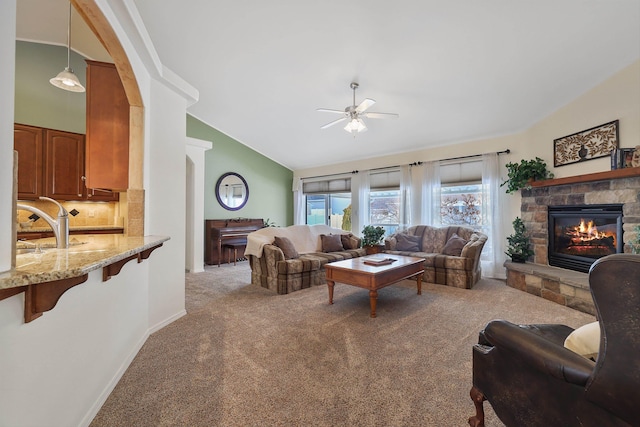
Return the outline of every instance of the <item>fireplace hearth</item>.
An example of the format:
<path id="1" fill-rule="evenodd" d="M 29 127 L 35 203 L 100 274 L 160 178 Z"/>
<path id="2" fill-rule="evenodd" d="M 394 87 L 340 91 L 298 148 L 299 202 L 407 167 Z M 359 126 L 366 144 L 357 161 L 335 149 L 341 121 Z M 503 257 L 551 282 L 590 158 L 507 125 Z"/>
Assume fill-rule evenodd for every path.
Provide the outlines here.
<path id="1" fill-rule="evenodd" d="M 548 206 L 548 255 L 549 265 L 560 267 L 582 272 L 588 272 L 591 265 L 598 259 L 607 255 L 624 252 L 622 219 L 623 215 L 622 204 L 604 204 L 602 205 L 574 205 Z"/>

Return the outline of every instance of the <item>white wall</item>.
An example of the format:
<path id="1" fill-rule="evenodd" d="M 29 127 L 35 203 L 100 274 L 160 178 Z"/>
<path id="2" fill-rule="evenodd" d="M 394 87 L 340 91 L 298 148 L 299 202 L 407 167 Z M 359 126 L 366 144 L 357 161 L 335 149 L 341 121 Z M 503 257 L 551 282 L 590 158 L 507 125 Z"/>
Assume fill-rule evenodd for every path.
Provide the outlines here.
<path id="1" fill-rule="evenodd" d="M 13 239 L 11 223 L 15 222 L 13 215 L 13 138 L 14 106 L 15 45 L 16 23 L 16 0 L 3 0 L 0 18 L 0 63 L 0 100 L 0 224 L 4 224 L 0 228 L 0 272 L 10 270 L 12 262 L 12 251 Z"/>
<path id="2" fill-rule="evenodd" d="M 185 259 L 187 271 L 195 273 L 204 271 L 204 220 L 205 198 L 205 152 L 212 148 L 212 143 L 209 141 L 205 141 L 193 138 L 187 138 L 187 144 L 186 148 L 187 158 L 187 172 L 186 219 L 186 250 Z"/>
<path id="3" fill-rule="evenodd" d="M 562 108 L 537 123 L 526 132 L 526 143 L 522 150 L 524 155 L 534 156 L 538 155 L 546 160 L 548 164 L 553 165 L 553 140 L 586 129 L 615 120 L 619 120 L 619 130 L 620 146 L 630 148 L 640 144 L 640 60 L 632 64 Z M 610 158 L 602 158 L 579 163 L 557 167 L 553 171 L 557 177 L 565 177 L 610 170 Z"/>
<path id="4" fill-rule="evenodd" d="M 144 52 L 139 32 L 131 28 L 135 19 L 123 15 L 129 13 L 126 5 L 116 0 L 96 0 L 122 43 L 138 80 L 145 109 L 145 150 L 144 183 L 146 193 L 145 234 L 169 235 L 171 239 L 152 253 L 149 259 L 139 264 L 134 261 L 126 264 L 120 274 L 102 283 L 100 269 L 90 273 L 88 281 L 67 291 L 54 309 L 28 324 L 23 323 L 23 294 L 0 301 L 0 426 L 65 426 L 88 425 L 139 349 L 151 332 L 184 314 L 185 186 L 186 99 L 193 99 L 194 89 L 189 96 L 181 93 L 181 87 L 189 86 L 168 70 L 163 70 L 172 82 L 168 84 L 151 62 L 149 52 Z M 8 86 L 4 77 L 0 83 L 0 219 L 6 225 L 0 228 L 0 266 L 10 266 L 7 249 L 12 243 L 6 230 L 13 218 L 7 213 L 12 204 L 11 197 L 12 178 L 11 167 L 5 165 L 13 156 L 13 84 Z M 0 76 L 12 76 L 15 65 L 15 0 L 3 0 L 0 18 Z"/>
<path id="5" fill-rule="evenodd" d="M 186 99 L 153 79 L 150 86 L 150 103 L 155 107 L 147 110 L 147 140 L 145 146 L 145 189 L 146 214 L 145 219 L 145 234 L 170 235 L 171 239 L 161 248 L 155 251 L 151 258 L 149 297 L 150 306 L 149 325 L 155 329 L 161 326 L 168 320 L 166 313 L 184 314 L 185 252 L 185 186 L 186 168 L 185 164 L 186 152 Z M 176 119 L 181 116 L 181 121 Z"/>
<path id="6" fill-rule="evenodd" d="M 1 426 L 87 426 L 147 337 L 148 287 L 148 263 L 138 264 L 134 261 L 125 264 L 120 274 L 102 283 L 102 270 L 91 271 L 88 281 L 64 292 L 55 308 L 28 324 L 23 323 L 24 298 L 22 294 L 0 301 L 0 418 Z"/>

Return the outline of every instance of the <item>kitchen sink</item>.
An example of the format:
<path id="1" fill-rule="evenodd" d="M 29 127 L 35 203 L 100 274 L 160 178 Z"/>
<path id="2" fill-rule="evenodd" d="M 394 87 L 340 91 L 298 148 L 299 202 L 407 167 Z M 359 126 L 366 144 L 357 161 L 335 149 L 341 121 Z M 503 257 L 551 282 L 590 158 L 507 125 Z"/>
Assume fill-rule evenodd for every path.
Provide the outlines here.
<path id="1" fill-rule="evenodd" d="M 29 248 L 17 248 L 16 251 L 16 255 L 18 255 L 32 253 L 36 252 L 36 248 L 31 248 L 31 247 Z"/>

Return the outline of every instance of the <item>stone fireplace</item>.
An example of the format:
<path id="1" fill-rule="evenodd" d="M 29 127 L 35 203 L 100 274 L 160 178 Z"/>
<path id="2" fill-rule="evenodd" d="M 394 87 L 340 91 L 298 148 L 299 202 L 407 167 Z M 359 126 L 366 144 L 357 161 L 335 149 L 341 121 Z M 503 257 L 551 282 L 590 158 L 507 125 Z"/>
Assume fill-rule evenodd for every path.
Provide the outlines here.
<path id="1" fill-rule="evenodd" d="M 595 309 L 590 296 L 587 271 L 592 262 L 607 253 L 630 252 L 629 241 L 635 237 L 633 228 L 640 223 L 640 168 L 629 168 L 574 177 L 535 182 L 532 189 L 522 190 L 521 217 L 531 237 L 535 256 L 525 264 L 506 262 L 508 285 L 553 301 L 595 315 Z M 578 247 L 581 243 L 575 241 L 571 248 L 574 258 L 584 262 L 576 269 L 569 265 L 558 265 L 558 255 L 555 249 L 554 233 L 558 224 L 549 228 L 550 212 L 556 211 L 559 215 L 551 219 L 560 218 L 559 230 L 582 233 L 588 233 L 580 230 L 580 214 L 571 212 L 578 224 L 569 224 L 563 213 L 576 209 L 601 209 L 593 213 L 592 224 L 606 233 L 588 248 Z M 565 244 L 570 237 L 564 236 L 561 240 Z M 582 257 L 587 250 L 591 255 Z M 548 253 L 550 245 L 554 252 Z M 562 264 L 566 257 L 560 256 Z M 620 213 L 609 210 L 618 209 Z"/>

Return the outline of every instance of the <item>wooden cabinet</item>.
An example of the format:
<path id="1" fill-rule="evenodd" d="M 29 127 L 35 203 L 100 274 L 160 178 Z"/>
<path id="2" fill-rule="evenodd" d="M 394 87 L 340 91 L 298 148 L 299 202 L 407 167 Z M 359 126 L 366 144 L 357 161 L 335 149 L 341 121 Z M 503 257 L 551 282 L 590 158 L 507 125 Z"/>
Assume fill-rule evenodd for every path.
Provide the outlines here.
<path id="1" fill-rule="evenodd" d="M 86 114 L 87 118 L 86 127 L 86 186 L 90 189 L 108 189 L 120 191 L 126 191 L 128 187 L 129 159 L 129 103 L 123 86 L 117 71 L 113 64 L 87 60 L 87 71 Z"/>
<path id="2" fill-rule="evenodd" d="M 84 174 L 84 135 L 62 131 L 45 129 L 45 196 L 58 200 L 81 200 L 86 198 L 86 192 L 83 180 Z"/>
<path id="3" fill-rule="evenodd" d="M 120 199 L 118 192 L 88 190 L 85 184 L 85 136 L 81 134 L 18 124 L 14 124 L 14 147 L 18 152 L 18 200 L 36 200 L 41 196 L 50 197 L 57 200 L 66 200 L 116 201 Z"/>
<path id="4" fill-rule="evenodd" d="M 23 200 L 34 200 L 43 195 L 43 133 L 41 128 L 27 125 L 15 124 L 14 129 L 14 148 L 18 153 L 18 199 Z"/>

